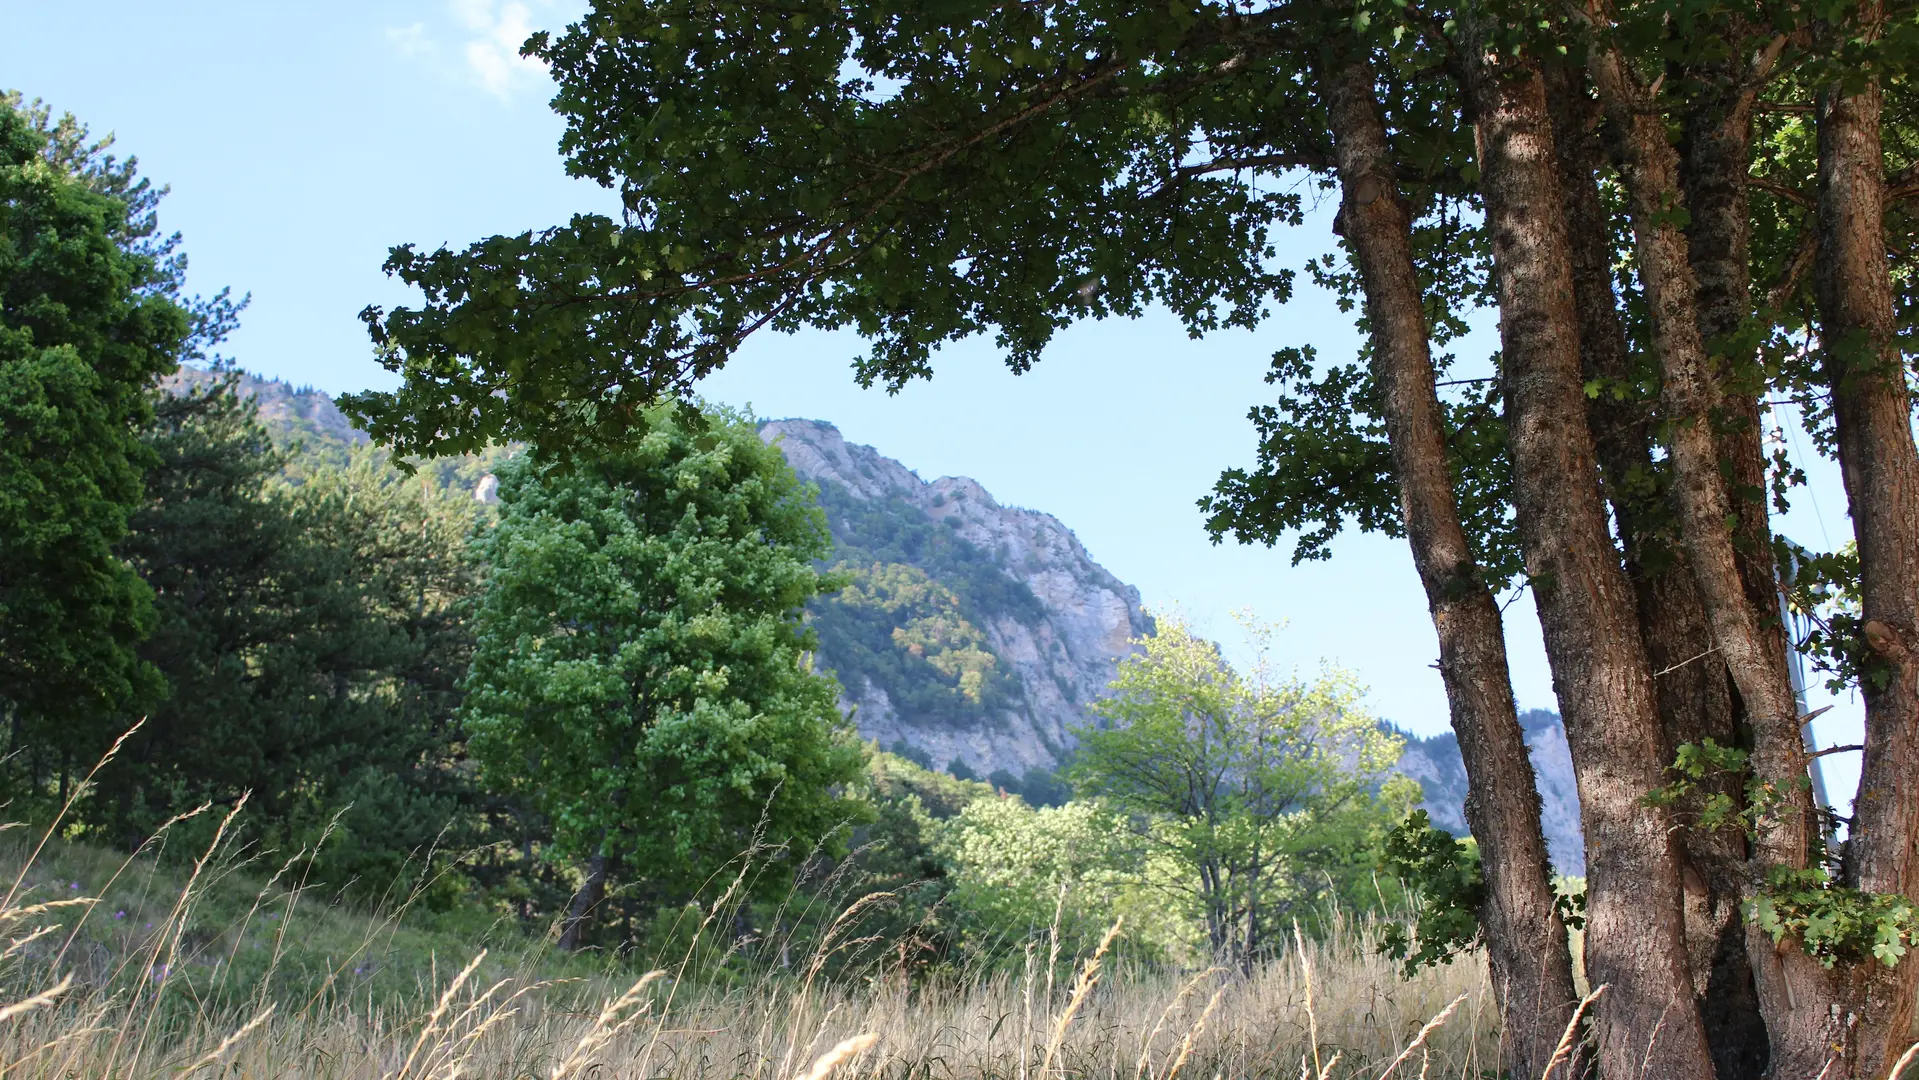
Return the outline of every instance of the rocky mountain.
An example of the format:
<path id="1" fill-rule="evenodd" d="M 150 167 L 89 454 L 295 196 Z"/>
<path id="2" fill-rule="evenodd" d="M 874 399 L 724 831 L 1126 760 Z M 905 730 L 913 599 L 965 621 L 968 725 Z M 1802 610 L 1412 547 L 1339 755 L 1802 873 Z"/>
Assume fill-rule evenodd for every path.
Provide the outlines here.
<path id="1" fill-rule="evenodd" d="M 295 387 L 279 380 L 265 379 L 242 371 L 237 373 L 239 393 L 254 398 L 262 422 L 277 435 L 290 441 L 299 440 L 315 451 L 347 449 L 370 442 L 369 436 L 354 426 L 327 395 L 310 387 Z M 192 367 L 183 367 L 162 383 L 171 392 L 180 393 L 206 386 L 223 377 L 227 373 Z"/>
<path id="2" fill-rule="evenodd" d="M 837 548 L 833 565 L 849 579 L 845 589 L 815 606 L 822 665 L 838 673 L 860 732 L 886 747 L 901 747 L 942 768 L 958 763 L 974 774 L 1023 776 L 1056 768 L 1073 742 L 1071 731 L 1087 721 L 1086 706 L 1102 692 L 1136 637 L 1150 630 L 1137 593 L 1094 562 L 1069 528 L 1047 514 L 1002 505 L 972 479 L 945 477 L 928 481 L 868 446 L 848 443 L 833 425 L 806 419 L 765 423 L 761 436 L 780 447 L 798 474 L 818 485 Z"/>
<path id="3" fill-rule="evenodd" d="M 1519 717 L 1531 755 L 1542 802 L 1542 825 L 1552 862 L 1559 873 L 1577 875 L 1584 873 L 1584 855 L 1577 793 L 1563 724 L 1558 714 L 1546 709 L 1523 710 Z M 1468 834 L 1464 811 L 1467 782 L 1456 735 L 1450 732 L 1425 738 L 1402 732 L 1407 744 L 1398 769 L 1421 783 L 1425 798 L 1423 805 L 1434 825 L 1460 836 Z"/>

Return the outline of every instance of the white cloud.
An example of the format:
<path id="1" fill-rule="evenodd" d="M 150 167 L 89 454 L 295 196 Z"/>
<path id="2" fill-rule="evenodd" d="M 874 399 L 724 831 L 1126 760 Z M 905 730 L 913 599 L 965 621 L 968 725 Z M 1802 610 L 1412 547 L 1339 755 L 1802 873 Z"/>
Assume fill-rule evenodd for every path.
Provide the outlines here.
<path id="1" fill-rule="evenodd" d="M 546 69 L 543 62 L 520 54 L 520 47 L 533 31 L 530 11 L 525 4 L 513 0 L 496 8 L 489 0 L 453 0 L 452 5 L 456 15 L 469 31 L 477 35 L 465 44 L 464 53 L 469 67 L 485 89 L 503 99 L 511 96 L 515 90 L 528 83 L 536 83 L 545 80 Z"/>
<path id="2" fill-rule="evenodd" d="M 547 80 L 545 63 L 520 54 L 521 45 L 538 27 L 557 28 L 568 20 L 553 0 L 537 0 L 539 12 L 520 0 L 446 0 L 453 26 L 446 28 L 457 44 L 449 51 L 464 61 L 456 67 L 444 62 L 439 41 L 423 22 L 386 30 L 387 41 L 403 56 L 422 61 L 444 73 L 475 85 L 502 100 L 509 100 L 522 91 L 543 87 Z"/>

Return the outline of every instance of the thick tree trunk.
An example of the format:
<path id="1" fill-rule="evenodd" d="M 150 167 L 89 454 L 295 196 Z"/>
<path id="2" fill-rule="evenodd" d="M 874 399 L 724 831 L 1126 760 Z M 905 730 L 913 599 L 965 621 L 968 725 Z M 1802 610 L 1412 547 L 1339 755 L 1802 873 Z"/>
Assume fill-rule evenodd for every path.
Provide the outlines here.
<path id="1" fill-rule="evenodd" d="M 1662 760 L 1671 760 L 1679 744 L 1712 738 L 1722 745 L 1736 745 L 1738 737 L 1726 667 L 1712 649 L 1710 632 L 1685 553 L 1670 542 L 1671 518 L 1652 451 L 1656 418 L 1644 403 L 1622 400 L 1604 390 L 1589 401 L 1587 412 L 1637 607 L 1639 628 L 1652 666 L 1662 730 Z M 1689 968 L 1720 1080 L 1761 1076 L 1767 1062 L 1767 1039 L 1754 984 L 1741 909 L 1746 891 L 1747 845 L 1735 829 L 1683 831 L 1685 922 Z M 1595 181 L 1603 157 L 1594 128 L 1598 117 L 1577 69 L 1554 63 L 1546 70 L 1573 267 L 1583 373 L 1586 379 L 1621 384 L 1632 376 L 1628 344 L 1612 283 L 1612 230 Z M 1676 808 L 1681 815 L 1699 812 L 1708 793 L 1741 797 L 1738 781 L 1724 778 Z"/>
<path id="2" fill-rule="evenodd" d="M 1685 957 L 1685 919 L 1670 817 L 1644 800 L 1662 782 L 1660 719 L 1631 595 L 1611 543 L 1579 369 L 1579 338 L 1566 225 L 1543 82 L 1537 64 L 1497 55 L 1476 32 L 1465 49 L 1485 211 L 1497 277 L 1506 400 L 1518 524 L 1577 779 L 1587 858 L 1586 976 L 1609 989 L 1599 1008 L 1599 1067 L 1602 1074 L 1676 1080 L 1712 1077 L 1712 1061 Z"/>
<path id="3" fill-rule="evenodd" d="M 1720 467 L 1720 448 L 1711 421 L 1724 395 L 1701 338 L 1696 284 L 1676 209 L 1684 206 L 1678 179 L 1678 155 L 1667 139 L 1664 123 L 1618 53 L 1602 49 L 1594 52 L 1590 67 L 1615 140 L 1614 156 L 1627 192 L 1639 274 L 1646 295 L 1653 348 L 1662 376 L 1661 395 L 1680 529 L 1716 645 L 1732 676 L 1750 733 L 1753 775 L 1778 795 L 1779 807 L 1760 815 L 1754 826 L 1749 888 L 1759 888 L 1771 867 L 1805 868 L 1812 823 L 1804 743 L 1782 635 L 1768 632 L 1777 603 L 1769 593 L 1761 609 L 1749 599 L 1728 521 L 1736 520 Z M 1780 1076 L 1815 1075 L 1828 1059 L 1826 1028 L 1834 998 L 1831 974 L 1797 947 L 1776 948 L 1755 925 L 1747 930 L 1755 980 L 1767 1027 L 1771 1068 Z"/>
<path id="4" fill-rule="evenodd" d="M 604 897 L 610 869 L 610 860 L 605 854 L 596 854 L 590 861 L 585 882 L 571 901 L 557 946 L 562 951 L 571 952 L 579 948 L 582 937 Z"/>
<path id="5" fill-rule="evenodd" d="M 1343 195 L 1339 226 L 1360 267 L 1372 340 L 1372 371 L 1379 386 L 1398 481 L 1403 521 L 1438 636 L 1440 667 L 1469 782 L 1466 817 L 1479 844 L 1487 891 L 1481 922 L 1502 1023 L 1501 1065 L 1512 1077 L 1542 1076 L 1570 1018 L 1576 998 L 1566 931 L 1556 911 L 1535 778 L 1513 699 L 1500 612 L 1479 572 L 1459 518 L 1447 455 L 1419 283 L 1413 262 L 1409 213 L 1399 194 L 1384 122 L 1377 103 L 1372 65 L 1360 54 L 1331 61 L 1319 79 L 1332 130 Z"/>
<path id="6" fill-rule="evenodd" d="M 1751 340 L 1741 335 L 1742 326 L 1755 314 L 1750 277 L 1750 204 L 1748 179 L 1751 166 L 1752 117 L 1759 86 L 1772 71 L 1783 37 L 1759 48 L 1760 29 L 1734 17 L 1724 31 L 1730 40 L 1751 46 L 1691 69 L 1687 80 L 1704 88 L 1685 110 L 1679 163 L 1688 221 L 1685 230 L 1688 260 L 1695 274 L 1698 330 L 1714 364 L 1721 391 L 1715 418 L 1722 466 L 1728 487 L 1735 558 L 1749 605 L 1766 615 L 1758 630 L 1769 639 L 1768 650 L 1785 655 L 1785 629 L 1776 617 L 1778 585 L 1766 499 L 1766 463 L 1759 405 L 1766 387 Z"/>
<path id="7" fill-rule="evenodd" d="M 1766 386 L 1751 339 L 1741 329 L 1755 313 L 1750 274 L 1751 215 L 1748 179 L 1752 152 L 1752 118 L 1758 90 L 1775 65 L 1784 38 L 1761 44 L 1766 30 L 1735 16 L 1725 30 L 1728 39 L 1746 44 L 1687 73 L 1702 89 L 1690 102 L 1683 119 L 1679 163 L 1688 220 L 1686 231 L 1688 258 L 1697 282 L 1697 324 L 1720 383 L 1716 422 L 1720 466 L 1729 497 L 1734 561 L 1763 652 L 1784 662 L 1788 652 L 1787 628 L 1778 617 L 1778 578 L 1767 506 L 1767 475 L 1760 402 Z M 1813 970 L 1803 957 L 1781 959 L 1796 970 L 1795 981 L 1825 991 L 1802 1006 L 1794 986 L 1781 1002 L 1775 985 L 1768 1007 L 1776 1033 L 1764 1031 L 1767 1053 L 1735 1075 L 1759 1076 L 1778 1046 L 1781 1052 L 1776 1076 L 1809 1066 L 1818 1050 L 1819 1008 L 1830 1012 L 1830 976 Z M 1755 930 L 1747 929 L 1747 946 L 1762 964 L 1772 965 L 1776 946 Z M 1775 738 L 1803 743 L 1803 723 L 1795 719 L 1793 730 L 1777 729 Z M 1816 819 L 1808 818 L 1802 843 L 1813 850 L 1820 835 Z M 1751 711 L 1739 697 L 1736 721 L 1751 724 Z M 1752 867 L 1752 886 L 1762 883 L 1763 864 Z M 1774 767 L 1792 768 L 1789 755 Z M 1795 1015 L 1778 1015 L 1781 1004 Z"/>
<path id="8" fill-rule="evenodd" d="M 1826 375 L 1831 388 L 1839 454 L 1860 556 L 1863 616 L 1872 663 L 1862 683 L 1867 725 L 1861 781 L 1845 856 L 1844 883 L 1871 893 L 1919 895 L 1919 610 L 1919 450 L 1915 449 L 1903 361 L 1893 335 L 1892 291 L 1883 227 L 1885 199 L 1880 86 L 1870 79 L 1854 93 L 1832 86 L 1818 100 L 1819 242 L 1815 281 Z M 1841 1032 L 1849 1076 L 1879 1077 L 1911 1031 L 1919 959 L 1909 954 L 1895 969 L 1869 963 L 1846 974 Z M 1883 17 L 1874 2 L 1861 7 L 1869 29 Z"/>
<path id="9" fill-rule="evenodd" d="M 1591 982 L 1609 987 L 1598 1014 L 1599 1068 L 1603 1074 L 1665 1080 L 1696 1080 L 1713 1075 L 1711 1055 L 1687 970 L 1680 868 L 1668 815 L 1643 801 L 1662 781 L 1662 738 L 1651 674 L 1638 632 L 1633 600 L 1609 534 L 1591 435 L 1586 424 L 1573 282 L 1553 138 L 1538 65 L 1493 52 L 1485 34 L 1472 32 L 1465 53 L 1485 208 L 1495 264 L 1518 523 L 1577 777 L 1587 849 L 1588 893 L 1585 964 Z"/>

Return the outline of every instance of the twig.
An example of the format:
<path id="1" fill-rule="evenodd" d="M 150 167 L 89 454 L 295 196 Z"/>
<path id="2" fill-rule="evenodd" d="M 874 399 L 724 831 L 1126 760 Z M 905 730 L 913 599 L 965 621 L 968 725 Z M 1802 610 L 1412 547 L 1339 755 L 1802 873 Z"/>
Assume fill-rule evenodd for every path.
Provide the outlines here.
<path id="1" fill-rule="evenodd" d="M 1165 1008 L 1144 1041 L 1135 1071 L 1135 1080 L 1147 1074 L 1150 1058 L 1155 1040 L 1171 1016 L 1204 980 L 1225 970 L 1216 966 L 1207 969 L 1188 981 Z M 1211 1010 L 1210 1004 L 1207 1011 Z"/>
<path id="2" fill-rule="evenodd" d="M 275 1013 L 276 1005 L 270 1005 L 240 1028 L 228 1036 L 212 1051 L 205 1055 L 188 1068 L 183 1075 L 190 1075 L 203 1067 L 220 1060 L 235 1046 L 254 1030 L 267 1021 Z"/>
<path id="3" fill-rule="evenodd" d="M 1813 208 L 1816 204 L 1814 197 L 1799 189 L 1786 184 L 1759 177 L 1748 177 L 1748 184 L 1755 189 L 1804 208 Z"/>
<path id="4" fill-rule="evenodd" d="M 0 1022 L 17 1015 L 52 1004 L 56 998 L 70 989 L 73 981 L 70 974 L 52 988 L 41 993 L 0 1008 Z"/>
<path id="5" fill-rule="evenodd" d="M 1452 1013 L 1470 996 L 1462 993 L 1440 1012 L 1426 1023 L 1407 1046 L 1387 1067 L 1380 1075 L 1378 1080 L 1385 1080 L 1422 1045 L 1431 1033 L 1445 1023 Z"/>
<path id="6" fill-rule="evenodd" d="M 445 989 L 423 1026 L 412 1048 L 396 1076 L 396 1080 L 407 1075 L 429 1039 L 438 1028 L 439 1022 L 449 1007 L 453 998 L 464 983 L 476 971 L 487 955 L 487 950 L 482 949 L 459 973 Z"/>
<path id="7" fill-rule="evenodd" d="M 143 717 L 119 736 L 81 781 L 75 785 L 36 846 L 25 861 L 11 886 L 0 903 L 0 907 L 11 907 L 29 870 L 38 860 L 40 854 L 58 832 L 67 813 L 90 787 L 93 776 L 117 755 L 127 741 L 145 725 L 147 718 Z"/>
<path id="8" fill-rule="evenodd" d="M 1653 677 L 1656 678 L 1680 669 L 1719 650 L 1719 646 L 1715 645 L 1707 650 L 1678 663 L 1654 673 Z"/>
<path id="9" fill-rule="evenodd" d="M 607 1001 L 591 1028 L 581 1038 L 569 1057 L 553 1070 L 550 1080 L 561 1080 L 583 1062 L 588 1055 L 595 1052 L 632 1023 L 634 1017 L 623 1017 L 624 1013 L 638 1002 L 645 989 L 654 981 L 665 976 L 665 971 L 655 970 L 646 973 L 629 988 L 621 997 Z"/>
<path id="10" fill-rule="evenodd" d="M 1766 290 L 1766 304 L 1769 309 L 1778 312 L 1794 294 L 1813 264 L 1817 250 L 1817 233 L 1809 222 L 1801 227 L 1792 256 L 1777 278 Z"/>
<path id="11" fill-rule="evenodd" d="M 823 1080 L 843 1063 L 871 1046 L 879 1038 L 875 1033 L 865 1033 L 846 1039 L 818 1058 L 809 1069 L 799 1080 Z"/>
<path id="12" fill-rule="evenodd" d="M 1179 1053 L 1164 1080 L 1175 1080 L 1181 1070 L 1187 1061 L 1198 1038 L 1203 1032 L 1207 1022 L 1219 1004 L 1226 990 L 1225 985 L 1217 989 L 1197 1021 L 1184 1037 Z"/>
<path id="13" fill-rule="evenodd" d="M 1064 1038 L 1066 1030 L 1089 994 L 1099 980 L 1103 959 L 1124 922 L 1121 916 L 1106 932 L 1094 954 L 1083 967 L 1076 981 L 1068 1003 L 1057 1022 L 1039 1073 L 1041 1080 L 1045 1080 Z"/>
<path id="14" fill-rule="evenodd" d="M 1308 1019 L 1309 1036 L 1314 1067 L 1319 1076 L 1323 1077 L 1330 1066 L 1321 1064 L 1317 1027 L 1317 1019 L 1313 998 L 1312 972 L 1310 958 L 1298 923 L 1295 919 L 1293 927 L 1299 953 L 1304 983 L 1304 1003 Z"/>

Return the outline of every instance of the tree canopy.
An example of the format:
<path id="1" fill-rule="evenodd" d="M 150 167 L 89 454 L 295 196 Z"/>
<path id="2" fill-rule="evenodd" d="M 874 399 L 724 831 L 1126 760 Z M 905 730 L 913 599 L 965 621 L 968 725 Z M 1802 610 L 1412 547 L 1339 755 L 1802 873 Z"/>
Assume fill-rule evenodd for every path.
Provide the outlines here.
<path id="1" fill-rule="evenodd" d="M 668 407 L 650 411 L 648 435 L 625 455 L 565 465 L 530 454 L 501 469 L 501 518 L 483 543 L 489 581 L 474 620 L 477 640 L 461 713 L 485 779 L 498 790 L 524 798 L 551 818 L 557 851 L 594 866 L 582 903 L 592 904 L 619 866 L 642 870 L 658 902 L 682 902 L 717 869 L 757 848 L 789 845 L 804 856 L 857 813 L 833 789 L 858 775 L 861 754 L 837 708 L 838 684 L 809 670 L 814 640 L 800 609 L 824 584 L 812 561 L 828 552 L 824 517 L 780 455 L 741 417 L 719 411 L 689 422 Z"/>
<path id="2" fill-rule="evenodd" d="M 1109 696 L 1094 706 L 1096 724 L 1080 732 L 1080 746 L 1068 773 L 1079 795 L 1100 799 L 1130 824 L 1149 850 L 1179 869 L 1166 890 L 1193 909 L 1208 930 L 1210 951 L 1223 961 L 1249 965 L 1299 921 L 1311 923 L 1333 903 L 1353 903 L 1370 886 L 1377 839 L 1417 801 L 1417 783 L 1388 773 L 1404 745 L 1361 707 L 1352 677 L 1332 670 L 1309 682 L 1273 668 L 1273 628 L 1244 623 L 1256 660 L 1245 674 L 1228 665 L 1215 644 L 1196 637 L 1179 618 L 1158 614 L 1156 633 L 1141 640 L 1142 651 L 1123 662 Z"/>
<path id="3" fill-rule="evenodd" d="M 694 1 L 602 3 L 560 36 L 536 35 L 528 45 L 556 74 L 568 171 L 616 191 L 624 208 L 619 218 L 585 214 L 542 232 L 487 239 L 463 251 L 394 249 L 387 271 L 423 291 L 425 305 L 363 314 L 403 386 L 397 392 L 350 395 L 343 404 L 406 451 L 461 451 L 501 437 L 561 442 L 617 440 L 637 426 L 643 404 L 688 387 L 758 328 L 852 327 L 874 343 L 857 376 L 894 387 L 927 374 L 942 343 L 991 332 L 1017 371 L 1031 365 L 1057 330 L 1080 317 L 1139 314 L 1152 303 L 1167 306 L 1195 333 L 1254 323 L 1290 291 L 1291 273 L 1273 265 L 1272 227 L 1299 220 L 1299 195 L 1245 177 L 1299 161 L 1294 145 L 1324 141 L 1285 57 L 1274 54 L 1275 20 L 1202 3 L 1147 10 L 1116 4 L 938 10 L 894 2 L 737 8 L 721 18 Z"/>
<path id="4" fill-rule="evenodd" d="M 197 321 L 180 291 L 183 263 L 159 229 L 152 209 L 160 193 L 68 118 L 58 123 L 13 95 L 0 99 L 0 653 L 9 658 L 0 673 L 0 713 L 12 714 L 15 746 L 27 752 L 19 766 L 40 779 L 92 764 L 70 759 L 54 748 L 73 744 L 53 736 L 78 726 L 99 733 L 118 707 L 133 705 L 157 692 L 160 680 L 133 649 L 153 624 L 151 591 L 113 551 L 142 495 L 142 473 L 151 460 L 137 432 L 149 414 L 147 389 L 217 329 Z"/>

